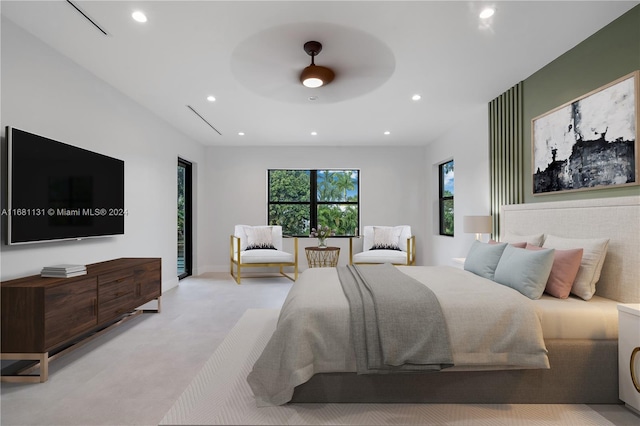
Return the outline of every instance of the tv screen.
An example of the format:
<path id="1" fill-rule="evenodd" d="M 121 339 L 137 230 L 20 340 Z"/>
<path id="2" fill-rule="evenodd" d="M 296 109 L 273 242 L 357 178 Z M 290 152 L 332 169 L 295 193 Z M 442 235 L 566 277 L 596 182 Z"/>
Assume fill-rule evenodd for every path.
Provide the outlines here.
<path id="1" fill-rule="evenodd" d="M 53 140 L 15 128 L 7 127 L 8 157 L 8 219 L 7 228 L 8 244 L 17 244 L 74 239 L 124 234 L 124 161 Z"/>

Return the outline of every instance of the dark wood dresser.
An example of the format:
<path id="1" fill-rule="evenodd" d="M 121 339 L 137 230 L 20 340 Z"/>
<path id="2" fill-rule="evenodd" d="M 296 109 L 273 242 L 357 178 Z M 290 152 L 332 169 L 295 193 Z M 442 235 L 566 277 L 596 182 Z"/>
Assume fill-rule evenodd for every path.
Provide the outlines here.
<path id="1" fill-rule="evenodd" d="M 32 360 L 39 362 L 40 372 L 39 376 L 25 375 L 2 375 L 2 381 L 43 382 L 47 380 L 49 360 L 89 337 L 93 338 L 100 332 L 130 316 L 143 312 L 135 309 L 151 301 L 157 299 L 157 309 L 151 312 L 160 312 L 161 288 L 161 258 L 122 258 L 88 265 L 87 274 L 69 278 L 45 278 L 38 275 L 1 282 L 1 359 L 22 360 Z"/>

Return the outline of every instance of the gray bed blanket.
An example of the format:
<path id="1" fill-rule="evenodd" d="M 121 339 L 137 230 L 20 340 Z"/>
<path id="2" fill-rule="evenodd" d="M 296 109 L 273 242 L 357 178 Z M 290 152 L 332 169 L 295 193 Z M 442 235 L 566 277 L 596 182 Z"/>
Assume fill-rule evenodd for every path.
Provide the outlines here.
<path id="1" fill-rule="evenodd" d="M 434 293 L 423 284 L 403 273 L 389 263 L 379 265 L 348 265 L 337 269 L 342 287 L 349 304 L 351 320 L 351 336 L 354 346 L 358 374 L 387 373 L 402 371 L 413 371 L 436 370 L 453 366 L 453 360 L 446 323 L 438 300 Z"/>

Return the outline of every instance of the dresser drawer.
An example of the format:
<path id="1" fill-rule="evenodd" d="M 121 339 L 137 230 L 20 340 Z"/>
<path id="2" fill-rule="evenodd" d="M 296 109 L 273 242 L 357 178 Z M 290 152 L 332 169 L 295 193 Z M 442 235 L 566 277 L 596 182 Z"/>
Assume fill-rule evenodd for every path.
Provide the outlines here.
<path id="1" fill-rule="evenodd" d="M 154 299 L 158 299 L 158 309 L 159 311 L 161 292 L 161 263 L 160 259 L 153 259 L 148 262 L 136 266 L 134 270 L 134 275 L 136 296 L 136 308 Z"/>
<path id="2" fill-rule="evenodd" d="M 121 282 L 133 277 L 134 272 L 130 269 L 126 270 L 120 270 L 102 274 L 98 276 L 98 285 L 101 286 L 105 285 L 109 285 L 114 282 Z"/>
<path id="3" fill-rule="evenodd" d="M 135 288 L 133 274 L 129 273 L 115 272 L 117 273 L 106 274 L 99 277 L 98 290 L 98 322 L 108 321 L 128 312 L 134 308 Z M 105 279 L 107 275 L 109 275 L 108 279 Z"/>
<path id="4" fill-rule="evenodd" d="M 50 287 L 45 290 L 45 325 L 44 334 L 45 338 L 43 351 L 52 349 L 57 344 L 89 330 L 97 324 L 96 299 L 96 277 L 91 277 L 84 279 L 77 279 L 63 284 Z"/>

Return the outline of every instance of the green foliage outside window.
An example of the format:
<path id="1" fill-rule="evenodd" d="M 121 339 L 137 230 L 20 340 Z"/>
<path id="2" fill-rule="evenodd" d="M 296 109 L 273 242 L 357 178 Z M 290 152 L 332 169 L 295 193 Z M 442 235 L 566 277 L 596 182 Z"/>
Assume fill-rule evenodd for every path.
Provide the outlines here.
<path id="1" fill-rule="evenodd" d="M 453 236 L 454 234 L 454 160 L 439 165 L 439 194 L 440 216 L 440 235 Z"/>
<path id="2" fill-rule="evenodd" d="M 444 200 L 442 204 L 442 213 L 443 230 L 442 235 L 446 235 L 453 236 L 454 234 L 454 215 L 453 200 Z"/>
<path id="3" fill-rule="evenodd" d="M 308 235 L 310 228 L 309 224 L 310 218 L 309 202 L 310 198 L 310 177 L 308 171 L 300 170 L 269 170 L 269 209 L 268 213 L 269 219 L 268 223 L 272 225 L 282 225 L 284 235 Z"/>
<path id="4" fill-rule="evenodd" d="M 312 228 L 322 225 L 330 227 L 334 231 L 336 236 L 344 236 L 355 235 L 358 229 L 359 207 L 358 189 L 359 185 L 359 174 L 357 170 L 269 170 L 269 193 L 268 220 L 270 224 L 277 224 L 283 226 L 283 233 L 287 235 L 308 236 Z"/>
<path id="5" fill-rule="evenodd" d="M 178 241 L 184 241 L 185 231 L 185 172 L 186 172 L 184 167 L 177 167 L 178 187 L 177 212 L 177 233 Z"/>

